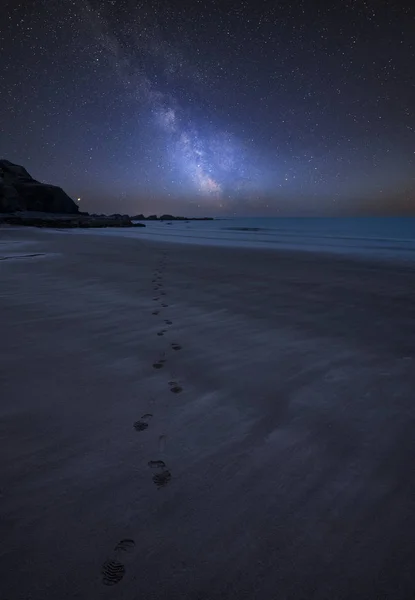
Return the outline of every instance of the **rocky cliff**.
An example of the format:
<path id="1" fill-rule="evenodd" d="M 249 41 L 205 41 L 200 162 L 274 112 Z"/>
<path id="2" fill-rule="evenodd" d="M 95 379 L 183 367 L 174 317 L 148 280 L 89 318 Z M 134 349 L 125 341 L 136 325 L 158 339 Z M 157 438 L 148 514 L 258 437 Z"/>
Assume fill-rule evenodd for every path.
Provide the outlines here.
<path id="1" fill-rule="evenodd" d="M 53 185 L 41 183 L 32 178 L 25 168 L 4 159 L 0 161 L 0 213 L 13 213 L 19 211 L 38 211 L 52 213 L 77 214 L 79 211 L 77 204 L 59 187 Z"/>

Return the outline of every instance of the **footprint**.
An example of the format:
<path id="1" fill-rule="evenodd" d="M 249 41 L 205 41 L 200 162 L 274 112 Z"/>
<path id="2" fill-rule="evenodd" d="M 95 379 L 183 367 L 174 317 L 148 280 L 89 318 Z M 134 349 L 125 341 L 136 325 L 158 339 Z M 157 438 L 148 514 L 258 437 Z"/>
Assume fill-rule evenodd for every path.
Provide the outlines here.
<path id="1" fill-rule="evenodd" d="M 152 415 L 153 414 L 146 413 L 148 414 L 143 415 L 140 420 L 135 422 L 133 426 L 136 431 L 142 431 L 148 428 L 149 424 L 147 421 L 151 419 Z"/>
<path id="2" fill-rule="evenodd" d="M 153 481 L 157 488 L 161 488 L 166 486 L 170 481 L 171 479 L 171 475 L 170 471 L 166 470 L 164 470 L 159 473 L 154 474 L 153 477 Z"/>
<path id="3" fill-rule="evenodd" d="M 125 566 L 117 560 L 113 560 L 104 562 L 102 569 L 102 580 L 104 585 L 111 586 L 116 584 L 121 581 L 125 574 Z"/>
<path id="4" fill-rule="evenodd" d="M 153 469 L 164 469 L 166 466 L 164 461 L 160 460 L 151 460 L 148 462 L 148 466 Z"/>
<path id="5" fill-rule="evenodd" d="M 154 315 L 158 315 L 160 311 L 158 310 L 156 310 L 151 313 Z"/>
<path id="6" fill-rule="evenodd" d="M 131 553 L 135 547 L 135 543 L 134 540 L 130 539 L 123 539 L 115 546 L 114 551 L 116 552 L 120 551 L 128 553 Z"/>
<path id="7" fill-rule="evenodd" d="M 132 553 L 135 547 L 135 542 L 131 539 L 123 539 L 115 545 L 113 558 L 104 562 L 101 571 L 103 584 L 107 586 L 117 585 L 121 581 L 125 574 L 125 566 L 119 559 L 123 555 Z"/>
<path id="8" fill-rule="evenodd" d="M 160 295 L 166 295 L 166 292 L 162 291 L 161 290 Z"/>
<path id="9" fill-rule="evenodd" d="M 149 461 L 148 466 L 152 469 L 161 470 L 153 475 L 153 481 L 157 488 L 165 487 L 171 479 L 171 475 L 170 471 L 166 467 L 164 461 L 160 460 L 153 461 Z"/>
<path id="10" fill-rule="evenodd" d="M 165 330 L 162 330 L 158 332 L 157 333 L 158 336 L 163 336 L 164 334 L 167 330 L 163 329 Z"/>
<path id="11" fill-rule="evenodd" d="M 174 381 L 171 381 L 169 382 L 170 390 L 173 393 L 179 393 L 183 391 L 183 388 Z"/>
<path id="12" fill-rule="evenodd" d="M 161 298 L 159 297 L 154 297 L 153 300 L 155 301 L 157 301 Z"/>
<path id="13" fill-rule="evenodd" d="M 148 428 L 148 423 L 140 421 L 136 421 L 134 424 L 134 429 L 135 427 L 136 431 L 142 431 Z"/>
<path id="14" fill-rule="evenodd" d="M 179 344 L 175 343 L 172 343 L 171 345 L 172 349 L 178 351 L 176 350 L 181 350 L 182 348 Z"/>
<path id="15" fill-rule="evenodd" d="M 165 359 L 160 359 L 160 360 L 152 364 L 153 368 L 158 369 L 159 369 L 163 368 L 165 361 Z"/>
<path id="16" fill-rule="evenodd" d="M 168 319 L 165 319 L 164 321 L 166 325 L 172 325 L 172 321 Z"/>
<path id="17" fill-rule="evenodd" d="M 161 303 L 161 307 L 165 308 L 169 306 L 169 305 L 165 303 Z"/>

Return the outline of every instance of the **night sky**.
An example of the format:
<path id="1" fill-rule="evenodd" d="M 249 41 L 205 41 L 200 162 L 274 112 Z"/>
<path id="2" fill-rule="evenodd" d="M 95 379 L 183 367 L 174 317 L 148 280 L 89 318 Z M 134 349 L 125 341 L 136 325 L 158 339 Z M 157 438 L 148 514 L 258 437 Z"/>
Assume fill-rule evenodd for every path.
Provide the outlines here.
<path id="1" fill-rule="evenodd" d="M 80 198 L 80 208 L 92 212 L 200 214 L 213 215 L 353 214 L 415 211 L 415 11 L 410 2 L 342 0 L 322 1 L 211 1 L 47 0 L 3 0 L 0 23 L 0 157 L 24 165 L 35 178 L 62 186 L 75 199 Z"/>

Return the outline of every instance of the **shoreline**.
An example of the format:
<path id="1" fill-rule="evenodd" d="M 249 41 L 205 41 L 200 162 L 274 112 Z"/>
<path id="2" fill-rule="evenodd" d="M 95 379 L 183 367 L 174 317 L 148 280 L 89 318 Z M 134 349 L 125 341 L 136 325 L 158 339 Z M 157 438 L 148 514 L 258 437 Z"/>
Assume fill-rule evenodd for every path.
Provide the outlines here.
<path id="1" fill-rule="evenodd" d="M 320 259 L 351 261 L 357 263 L 391 266 L 397 268 L 415 268 L 415 250 L 407 249 L 398 246 L 394 248 L 381 246 L 377 247 L 369 247 L 362 251 L 360 247 L 341 246 L 337 245 L 324 247 L 320 245 L 312 246 L 306 243 L 302 245 L 285 242 L 276 243 L 272 241 L 269 243 L 250 240 L 220 239 L 214 230 L 212 237 L 197 237 L 194 231 L 185 236 L 182 231 L 167 237 L 149 228 L 136 230 L 128 227 L 114 227 L 98 228 L 72 228 L 66 229 L 40 228 L 45 234 L 94 235 L 110 238 L 124 238 L 157 245 L 177 245 L 189 248 L 214 248 L 224 250 L 256 251 L 291 256 L 306 257 L 314 256 Z M 11 226 L 0 227 L 0 232 L 5 230 L 22 231 L 31 230 L 35 231 L 39 228 Z M 386 240 L 402 243 L 413 243 L 413 240 Z M 379 239 L 374 241 L 380 242 L 385 240 Z M 391 253 L 391 249 L 399 252 Z"/>
<path id="2" fill-rule="evenodd" d="M 131 221 L 127 223 L 122 215 L 113 215 L 104 220 L 99 216 L 93 217 L 94 223 L 80 223 L 73 227 L 62 226 L 42 228 L 46 231 L 74 231 L 78 233 L 92 232 L 106 235 L 130 237 L 150 241 L 202 246 L 262 249 L 289 252 L 304 252 L 322 255 L 324 254 L 367 261 L 386 262 L 405 265 L 415 261 L 415 219 L 389 218 L 349 218 L 343 219 L 323 218 L 309 219 L 278 218 L 210 219 L 202 218 L 203 224 L 197 217 L 193 221 L 177 219 L 173 221 L 148 219 L 146 224 Z M 117 218 L 122 222 L 122 227 L 117 227 Z M 52 222 L 49 214 L 48 225 Z M 7 228 L 13 225 L 2 225 Z M 75 220 L 67 217 L 68 221 Z"/>
<path id="3" fill-rule="evenodd" d="M 0 261 L 0 310 L 3 338 L 0 372 L 2 387 L 0 457 L 4 522 L 2 555 L 4 597 L 43 600 L 100 597 L 104 591 L 102 570 L 112 560 L 121 560 L 117 544 L 126 539 L 135 542 L 122 557 L 125 573 L 114 590 L 118 598 L 147 597 L 230 599 L 251 598 L 373 598 L 383 596 L 403 600 L 415 594 L 412 531 L 414 486 L 410 472 L 415 457 L 413 396 L 415 314 L 413 308 L 415 272 L 411 264 L 399 265 L 303 252 L 193 246 L 91 232 L 73 237 L 72 233 L 10 228 L 1 230 L 0 256 L 38 253 L 44 256 Z M 160 472 L 148 463 L 163 460 Z"/>

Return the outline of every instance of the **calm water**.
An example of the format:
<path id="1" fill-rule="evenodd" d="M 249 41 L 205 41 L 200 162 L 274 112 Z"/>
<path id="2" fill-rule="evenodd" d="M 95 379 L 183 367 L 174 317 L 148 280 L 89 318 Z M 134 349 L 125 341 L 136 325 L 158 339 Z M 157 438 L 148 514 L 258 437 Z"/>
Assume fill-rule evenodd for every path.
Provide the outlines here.
<path id="1" fill-rule="evenodd" d="M 134 230 L 134 235 L 148 239 L 160 240 L 183 243 L 210 245 L 226 245 L 251 247 L 291 249 L 348 254 L 396 259 L 415 260 L 415 217 L 363 217 L 359 218 L 264 218 L 222 219 L 215 221 L 191 221 L 187 223 L 174 220 L 169 226 L 166 222 L 146 222 L 146 229 Z"/>

